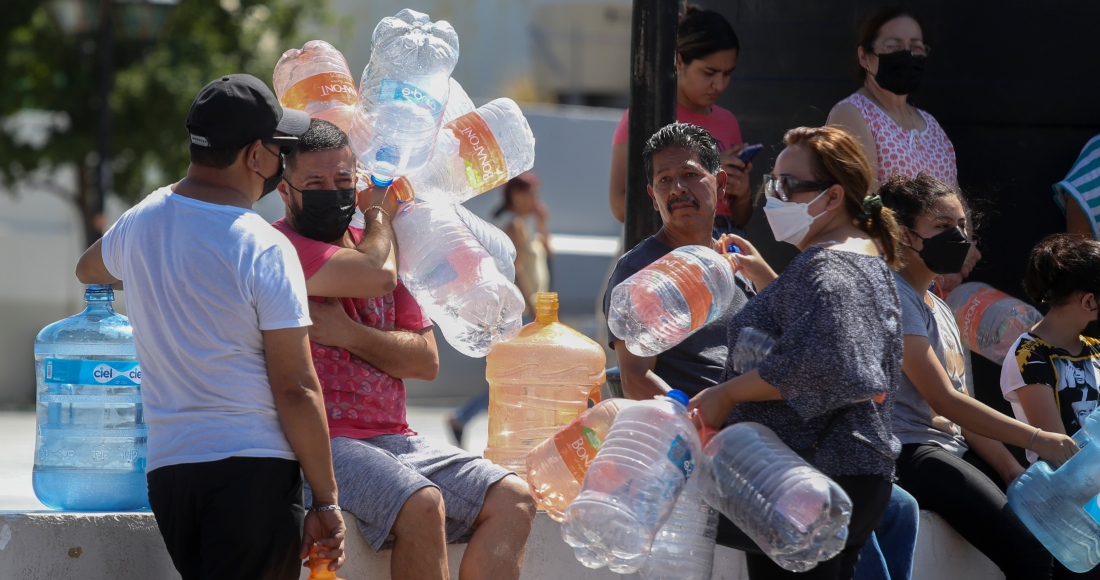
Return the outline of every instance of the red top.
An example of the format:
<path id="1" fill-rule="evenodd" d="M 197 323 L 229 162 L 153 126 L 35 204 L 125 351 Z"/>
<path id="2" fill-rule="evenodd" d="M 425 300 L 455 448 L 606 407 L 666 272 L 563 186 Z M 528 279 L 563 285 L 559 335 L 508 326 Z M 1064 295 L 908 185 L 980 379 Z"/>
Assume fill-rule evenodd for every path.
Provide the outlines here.
<path id="1" fill-rule="evenodd" d="M 323 392 L 331 437 L 346 437 L 360 439 L 389 434 L 415 435 L 406 421 L 406 394 L 403 381 L 387 374 L 343 348 L 326 346 L 310 341 L 311 353 Z M 351 319 L 364 325 L 382 330 L 400 329 L 415 332 L 431 327 L 432 323 L 424 314 L 407 289 L 399 282 L 393 292 L 377 298 L 340 298 L 339 302 Z M 341 248 L 332 244 L 316 241 L 298 234 L 281 219 L 271 225 L 288 237 L 296 249 L 307 281 Z M 362 238 L 363 231 L 357 228 L 349 228 L 356 243 Z M 311 297 L 319 302 L 324 299 Z"/>
<path id="2" fill-rule="evenodd" d="M 719 153 L 731 147 L 742 143 L 742 137 L 737 119 L 729 110 L 716 106 L 711 106 L 711 114 L 701 114 L 688 110 L 677 103 L 677 122 L 697 125 L 707 130 L 717 142 Z M 626 111 L 616 128 L 613 138 L 613 144 L 626 143 L 628 139 L 628 119 L 629 111 Z M 719 196 L 715 215 L 730 216 L 730 212 L 724 196 Z"/>

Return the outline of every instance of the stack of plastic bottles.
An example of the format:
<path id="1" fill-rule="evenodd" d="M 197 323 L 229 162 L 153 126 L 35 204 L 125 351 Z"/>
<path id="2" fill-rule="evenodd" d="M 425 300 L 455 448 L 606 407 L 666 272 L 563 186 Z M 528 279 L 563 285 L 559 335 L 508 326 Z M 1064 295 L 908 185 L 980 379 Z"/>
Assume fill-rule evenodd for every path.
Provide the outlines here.
<path id="1" fill-rule="evenodd" d="M 637 356 L 650 357 L 666 351 L 721 315 L 732 301 L 735 289 L 734 270 L 727 259 L 711 249 L 703 246 L 685 246 L 672 251 L 628 278 L 613 289 L 608 316 L 608 325 L 613 334 L 623 339 L 628 350 Z"/>
<path id="2" fill-rule="evenodd" d="M 141 369 L 137 359 L 130 325 L 126 317 L 114 312 L 111 286 L 92 285 L 85 292 L 86 308 L 83 312 L 47 326 L 38 335 L 34 346 L 37 378 L 37 437 L 32 479 L 35 494 L 43 504 L 51 508 L 73 510 L 135 510 L 149 507 L 145 472 L 147 429 L 143 417 L 141 398 Z"/>
<path id="3" fill-rule="evenodd" d="M 1100 564 L 1100 445 L 1090 445 L 1091 441 L 1100 435 L 1100 414 L 1092 412 L 1084 420 L 1081 429 L 1072 437 L 1081 450 L 1055 471 L 1044 461 L 1036 461 L 1012 483 L 1007 492 L 1009 505 L 1033 534 L 1065 567 L 1074 572 L 1085 573 Z"/>
<path id="4" fill-rule="evenodd" d="M 304 111 L 310 116 L 331 122 L 347 133 L 350 129 L 358 97 L 356 86 L 346 61 L 342 54 L 330 44 L 321 40 L 308 41 L 301 49 L 291 49 L 286 51 L 275 66 L 273 80 L 276 95 L 283 107 Z"/>
<path id="5" fill-rule="evenodd" d="M 674 505 L 694 468 L 694 461 L 701 451 L 698 434 L 687 413 L 688 395 L 674 390 L 664 397 L 638 403 L 620 411 L 589 468 L 579 494 L 566 510 L 562 528 L 563 539 L 574 548 L 575 556 L 584 565 L 591 568 L 609 567 L 611 571 L 624 574 L 638 571 L 643 565 L 658 532 L 672 514 Z"/>
<path id="6" fill-rule="evenodd" d="M 519 333 L 525 306 L 524 299 L 517 287 L 500 272 L 493 258 L 458 216 L 453 205 L 422 202 L 410 202 L 402 205 L 393 223 L 399 249 L 398 271 L 404 284 L 425 312 L 439 327 L 447 341 L 461 353 L 474 357 L 485 356 L 494 342 L 510 339 Z"/>
<path id="7" fill-rule="evenodd" d="M 603 349 L 593 340 L 557 320 L 558 302 L 556 293 L 541 292 L 536 295 L 536 320 L 523 328 L 515 338 L 495 343 L 486 357 L 486 377 L 490 388 L 488 444 L 483 457 L 525 478 L 526 459 L 529 452 L 575 419 L 588 408 L 589 397 L 599 401 L 599 390 L 604 381 L 606 359 Z"/>
<path id="8" fill-rule="evenodd" d="M 352 148 L 376 185 L 389 186 L 395 178 L 415 172 L 428 163 L 441 127 L 450 87 L 450 77 L 459 57 L 459 41 L 454 29 L 445 21 L 430 22 L 428 15 L 405 8 L 395 16 L 382 19 L 373 32 L 371 58 L 361 78 L 358 107 L 349 136 Z"/>
<path id="9" fill-rule="evenodd" d="M 613 398 L 601 402 L 587 410 L 561 430 L 532 449 L 526 457 L 526 473 L 532 496 L 554 521 L 562 522 L 566 508 L 577 497 L 589 466 L 596 456 L 614 420 L 620 411 L 635 402 L 627 399 Z"/>
<path id="10" fill-rule="evenodd" d="M 954 313 L 959 326 L 962 341 L 967 348 L 999 364 L 1003 363 L 1013 343 L 1042 319 L 1042 315 L 1030 305 L 986 284 L 978 282 L 968 282 L 957 287 L 948 296 L 945 301 Z"/>

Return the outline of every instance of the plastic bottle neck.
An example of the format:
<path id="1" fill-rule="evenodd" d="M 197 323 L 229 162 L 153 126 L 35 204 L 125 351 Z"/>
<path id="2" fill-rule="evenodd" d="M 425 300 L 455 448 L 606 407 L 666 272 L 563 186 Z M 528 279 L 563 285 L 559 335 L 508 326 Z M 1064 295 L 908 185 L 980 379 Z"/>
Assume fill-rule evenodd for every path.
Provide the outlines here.
<path id="1" fill-rule="evenodd" d="M 85 292 L 84 299 L 86 303 L 85 313 L 100 312 L 114 313 L 113 306 L 114 295 L 111 286 L 107 285 L 89 285 Z"/>
<path id="2" fill-rule="evenodd" d="M 558 322 L 558 297 L 557 293 L 549 292 L 539 292 L 536 296 L 536 322 L 543 324 Z"/>

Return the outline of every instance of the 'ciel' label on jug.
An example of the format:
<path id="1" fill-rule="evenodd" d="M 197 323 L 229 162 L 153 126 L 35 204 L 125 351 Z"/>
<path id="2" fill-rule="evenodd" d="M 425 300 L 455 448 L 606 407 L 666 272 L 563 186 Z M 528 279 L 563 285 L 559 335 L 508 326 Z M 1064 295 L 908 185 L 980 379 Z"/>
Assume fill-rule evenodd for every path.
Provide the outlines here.
<path id="1" fill-rule="evenodd" d="M 1084 507 L 1084 511 L 1097 522 L 1100 523 L 1100 494 L 1086 503 Z"/>
<path id="2" fill-rule="evenodd" d="M 141 369 L 138 361 L 81 360 L 68 359 L 45 359 L 45 382 L 59 384 L 107 385 L 116 386 L 141 386 Z"/>

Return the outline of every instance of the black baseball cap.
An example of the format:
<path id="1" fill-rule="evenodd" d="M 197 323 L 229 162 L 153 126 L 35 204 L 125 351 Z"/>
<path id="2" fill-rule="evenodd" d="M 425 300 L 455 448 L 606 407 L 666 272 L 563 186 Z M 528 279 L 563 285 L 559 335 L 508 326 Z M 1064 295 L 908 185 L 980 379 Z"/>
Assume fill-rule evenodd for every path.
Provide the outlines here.
<path id="1" fill-rule="evenodd" d="M 249 74 L 232 74 L 210 82 L 200 91 L 192 105 L 186 121 L 191 143 L 200 147 L 232 149 L 242 147 L 259 139 L 284 147 L 291 147 L 297 144 L 298 137 L 309 129 L 310 117 L 305 112 L 281 107 L 275 96 L 263 81 Z M 276 131 L 286 135 L 275 136 Z"/>

